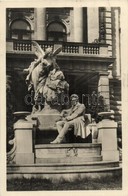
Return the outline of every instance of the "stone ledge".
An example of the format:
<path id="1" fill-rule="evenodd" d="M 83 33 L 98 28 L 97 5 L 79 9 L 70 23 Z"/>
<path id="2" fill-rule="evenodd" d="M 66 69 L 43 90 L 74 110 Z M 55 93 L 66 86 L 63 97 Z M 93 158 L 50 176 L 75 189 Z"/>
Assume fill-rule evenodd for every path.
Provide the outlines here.
<path id="1" fill-rule="evenodd" d="M 95 168 L 91 169 L 82 169 L 76 170 L 78 169 L 72 170 L 73 169 L 69 170 L 63 170 L 59 171 L 61 170 L 48 171 L 44 170 L 43 172 L 42 168 L 40 171 L 31 172 L 33 171 L 28 171 L 24 172 L 23 170 L 21 171 L 7 171 L 7 174 L 56 174 L 67 173 L 71 174 L 72 173 L 86 173 L 99 172 L 103 172 L 108 171 L 106 172 L 112 171 L 116 171 L 116 170 L 118 171 L 123 169 L 120 167 L 113 167 L 111 168 L 103 168 L 93 169 Z"/>
<path id="2" fill-rule="evenodd" d="M 38 144 L 40 145 L 35 145 L 35 149 L 51 148 L 72 148 L 76 147 L 81 148 L 88 148 L 97 147 L 101 147 L 101 143 L 94 143 L 96 144 L 92 143 L 74 143 L 70 144 L 40 144 L 42 145 Z"/>
<path id="3" fill-rule="evenodd" d="M 120 166 L 122 162 L 116 161 L 99 161 L 101 162 L 98 161 L 94 162 L 96 161 L 93 162 L 79 163 L 80 162 L 76 163 L 78 162 L 72 163 L 67 163 L 69 164 L 65 163 L 60 163 L 54 164 L 54 166 L 61 165 L 59 166 L 64 165 L 66 166 L 67 165 L 99 165 L 114 164 L 118 164 L 119 165 L 120 163 Z M 22 164 L 18 165 L 14 164 L 9 164 L 8 163 L 7 168 L 11 167 L 15 168 L 15 167 L 19 168 L 17 167 L 36 167 L 49 166 L 53 166 L 53 163 L 39 163 L 41 164 L 37 163 L 39 164 Z"/>

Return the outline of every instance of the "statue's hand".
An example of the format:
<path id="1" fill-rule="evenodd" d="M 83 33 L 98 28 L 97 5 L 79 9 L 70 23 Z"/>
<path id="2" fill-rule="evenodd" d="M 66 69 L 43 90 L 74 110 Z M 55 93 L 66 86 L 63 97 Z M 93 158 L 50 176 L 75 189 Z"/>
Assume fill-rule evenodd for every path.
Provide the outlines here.
<path id="1" fill-rule="evenodd" d="M 25 73 L 28 73 L 29 71 L 29 69 L 23 69 L 24 74 Z"/>
<path id="2" fill-rule="evenodd" d="M 68 121 L 72 120 L 71 119 L 70 116 L 67 116 L 66 119 Z"/>

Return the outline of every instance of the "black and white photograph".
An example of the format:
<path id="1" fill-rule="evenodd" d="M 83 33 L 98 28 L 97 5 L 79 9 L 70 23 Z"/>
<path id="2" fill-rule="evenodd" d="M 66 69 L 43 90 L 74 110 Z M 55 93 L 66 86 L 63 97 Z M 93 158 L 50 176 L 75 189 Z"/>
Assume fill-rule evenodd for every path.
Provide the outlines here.
<path id="1" fill-rule="evenodd" d="M 127 66 L 122 56 L 122 14 L 123 10 L 121 6 L 108 4 L 95 6 L 95 3 L 90 6 L 77 1 L 77 5 L 73 4 L 63 3 L 58 6 L 55 2 L 50 5 L 46 5 L 42 3 L 38 5 L 31 3 L 18 6 L 12 5 L 4 7 L 5 11 L 5 79 L 6 83 L 5 87 L 6 97 L 6 122 L 5 139 L 6 159 L 5 163 L 6 194 L 11 193 L 20 193 L 25 192 L 38 194 L 39 190 L 42 194 L 55 191 L 68 191 L 68 195 L 72 191 L 102 191 L 123 191 L 123 158 L 124 154 L 123 141 L 123 133 L 128 130 L 123 130 L 122 111 L 122 82 L 125 86 L 125 79 L 122 78 L 122 67 Z"/>

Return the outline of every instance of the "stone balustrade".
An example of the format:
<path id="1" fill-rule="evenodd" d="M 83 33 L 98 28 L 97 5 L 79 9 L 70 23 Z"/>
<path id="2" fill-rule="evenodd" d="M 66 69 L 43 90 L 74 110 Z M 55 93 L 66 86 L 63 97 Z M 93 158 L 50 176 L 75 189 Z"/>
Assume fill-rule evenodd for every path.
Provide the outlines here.
<path id="1" fill-rule="evenodd" d="M 65 55 L 75 54 L 84 56 L 88 55 L 109 57 L 108 54 L 108 46 L 107 44 L 93 43 L 84 44 L 84 43 L 66 42 L 62 42 L 58 43 L 46 41 L 37 41 L 38 43 L 41 47 L 44 50 L 49 47 L 55 49 L 57 45 L 60 46 L 62 46 L 62 52 L 59 54 L 67 54 Z M 6 49 L 7 53 L 17 53 L 21 54 L 23 53 L 28 54 L 32 54 L 34 53 L 34 49 L 32 45 L 32 42 L 29 40 L 17 41 L 19 40 L 7 40 L 7 42 Z"/>

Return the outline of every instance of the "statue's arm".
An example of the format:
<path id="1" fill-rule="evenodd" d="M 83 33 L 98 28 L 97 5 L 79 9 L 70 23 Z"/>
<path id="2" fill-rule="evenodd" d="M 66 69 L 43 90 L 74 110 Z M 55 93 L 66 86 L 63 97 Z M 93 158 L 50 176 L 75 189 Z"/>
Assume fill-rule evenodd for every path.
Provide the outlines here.
<path id="1" fill-rule="evenodd" d="M 64 111 L 63 109 L 60 115 L 61 117 L 65 117 L 68 116 L 69 112 L 70 114 L 70 109 L 65 109 Z"/>
<path id="2" fill-rule="evenodd" d="M 78 117 L 83 115 L 84 112 L 85 114 L 85 108 L 84 104 L 81 104 L 77 110 L 72 114 L 67 117 L 66 119 L 69 121 L 74 119 Z"/>

